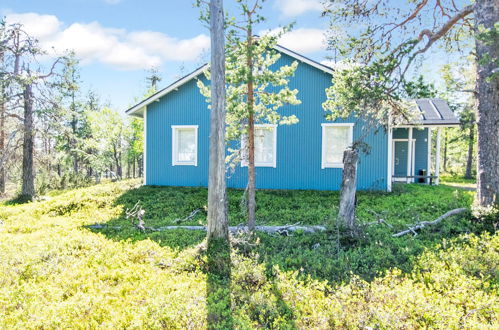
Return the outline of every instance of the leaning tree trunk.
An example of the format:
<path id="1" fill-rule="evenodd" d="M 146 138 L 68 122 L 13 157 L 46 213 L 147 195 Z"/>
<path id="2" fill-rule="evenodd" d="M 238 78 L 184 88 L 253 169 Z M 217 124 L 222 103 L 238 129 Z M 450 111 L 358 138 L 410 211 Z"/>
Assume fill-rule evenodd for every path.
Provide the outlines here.
<path id="1" fill-rule="evenodd" d="M 343 171 L 340 195 L 340 203 L 338 217 L 339 224 L 341 224 L 352 232 L 354 232 L 356 228 L 355 210 L 356 192 L 357 167 L 358 159 L 358 152 L 354 149 L 349 148 L 345 150 L 343 158 Z"/>
<path id="2" fill-rule="evenodd" d="M 33 160 L 34 143 L 33 114 L 33 100 L 32 85 L 28 83 L 25 87 L 23 95 L 24 99 L 24 127 L 23 150 L 22 175 L 22 188 L 21 195 L 32 200 L 35 195 L 34 177 Z"/>
<path id="3" fill-rule="evenodd" d="M 207 217 L 208 225 L 208 240 L 215 239 L 222 239 L 227 242 L 228 236 L 227 201 L 226 191 L 225 168 L 225 117 L 226 113 L 225 104 L 225 68 L 224 23 L 223 4 L 222 0 L 211 0 L 209 5 L 210 11 L 211 45 L 211 75 L 212 79 L 211 92 L 212 105 L 210 117 L 210 140 L 209 163 L 208 196 L 208 213 Z"/>
<path id="4" fill-rule="evenodd" d="M 479 40 L 482 38 L 476 38 L 477 69 L 478 74 L 476 83 L 477 99 L 478 152 L 477 171 L 477 201 L 480 206 L 487 207 L 498 201 L 499 189 L 499 71 L 499 34 L 495 33 L 485 37 L 488 40 Z M 475 5 L 475 33 L 479 33 L 479 27 L 492 30 L 495 23 L 499 21 L 499 2 L 495 0 L 478 0 Z"/>
<path id="5" fill-rule="evenodd" d="M 472 177 L 472 172 L 471 174 L 472 168 L 473 159 L 474 145 L 474 132 L 475 128 L 473 123 L 469 129 L 470 129 L 468 139 L 468 149 L 467 160 L 465 176 L 466 179 L 471 179 Z"/>

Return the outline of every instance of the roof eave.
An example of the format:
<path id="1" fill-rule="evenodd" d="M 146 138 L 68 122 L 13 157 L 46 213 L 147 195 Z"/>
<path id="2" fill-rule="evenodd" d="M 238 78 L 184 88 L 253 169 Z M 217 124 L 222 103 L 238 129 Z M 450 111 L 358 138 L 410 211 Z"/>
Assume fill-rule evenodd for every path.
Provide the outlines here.
<path id="1" fill-rule="evenodd" d="M 125 113 L 128 115 L 137 116 L 137 112 L 145 110 L 148 105 L 153 102 L 172 91 L 178 89 L 178 88 L 204 72 L 204 70 L 208 67 L 207 63 L 185 76 L 179 79 L 168 86 L 159 91 L 145 99 L 140 102 L 134 106 L 126 110 Z M 139 114 L 138 117 L 142 117 L 142 114 Z"/>

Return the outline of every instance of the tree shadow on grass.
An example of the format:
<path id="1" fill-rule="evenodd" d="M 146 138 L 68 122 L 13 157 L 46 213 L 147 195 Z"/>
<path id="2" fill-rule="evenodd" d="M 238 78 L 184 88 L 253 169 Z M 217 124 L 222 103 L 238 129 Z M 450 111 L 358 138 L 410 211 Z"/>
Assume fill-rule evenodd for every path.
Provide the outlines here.
<path id="1" fill-rule="evenodd" d="M 207 244 L 207 287 L 206 291 L 207 311 L 207 317 L 208 329 L 232 329 L 234 325 L 232 312 L 231 291 L 231 275 L 232 267 L 230 245 L 226 240 L 220 239 L 210 239 Z"/>
<path id="2" fill-rule="evenodd" d="M 375 225 L 366 229 L 364 236 L 355 241 L 343 239 L 334 231 L 311 234 L 295 232 L 290 236 L 272 236 L 259 233 L 260 243 L 254 248 L 259 256 L 259 262 L 265 263 L 270 268 L 277 264 L 283 270 L 297 271 L 305 276 L 337 283 L 348 281 L 354 274 L 368 281 L 394 267 L 406 272 L 411 271 L 416 258 L 427 249 L 434 249 L 445 239 L 450 239 L 465 233 L 479 233 L 484 230 L 464 217 L 456 217 L 433 227 L 422 230 L 417 237 L 406 236 L 394 239 L 391 234 L 406 223 L 414 223 L 420 215 L 435 217 L 454 207 L 461 207 L 472 199 L 448 187 L 426 187 L 405 185 L 393 194 L 366 192 L 360 192 L 358 212 L 360 217 L 369 221 L 375 220 L 367 210 L 389 210 L 392 214 L 390 221 L 396 221 L 398 212 L 402 218 L 394 229 L 381 225 Z M 204 225 L 206 216 L 204 209 L 207 198 L 207 188 L 142 186 L 128 191 L 114 201 L 117 206 L 130 209 L 139 201 L 146 212 L 145 218 L 146 225 L 155 228 L 170 225 Z M 324 224 L 331 215 L 331 209 L 335 204 L 338 196 L 337 192 L 295 191 L 258 191 L 258 219 L 267 224 L 289 224 L 301 220 L 303 224 Z M 179 229 L 163 231 L 139 231 L 123 214 L 98 228 L 90 228 L 93 232 L 98 232 L 113 240 L 129 240 L 134 241 L 150 239 L 162 246 L 167 246 L 179 251 L 198 245 L 205 238 L 206 232 Z M 245 221 L 239 205 L 242 191 L 229 189 L 229 205 L 231 225 Z M 201 210 L 195 217 L 179 224 L 176 219 L 183 219 L 195 209 Z"/>

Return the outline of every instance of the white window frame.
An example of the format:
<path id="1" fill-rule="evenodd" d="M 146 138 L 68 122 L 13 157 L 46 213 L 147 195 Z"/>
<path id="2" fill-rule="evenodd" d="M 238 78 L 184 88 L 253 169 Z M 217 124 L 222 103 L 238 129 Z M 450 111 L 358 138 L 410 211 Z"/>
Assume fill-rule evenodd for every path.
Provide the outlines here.
<path id="1" fill-rule="evenodd" d="M 278 125 L 274 124 L 254 124 L 255 132 L 257 128 L 262 128 L 273 129 L 273 135 L 274 140 L 273 151 L 273 162 L 271 163 L 260 163 L 255 161 L 255 167 L 272 167 L 276 168 L 277 160 L 277 129 Z M 243 153 L 246 148 L 246 135 L 244 135 L 241 140 L 241 150 L 243 150 Z M 246 158 L 242 157 L 241 161 L 241 165 L 242 167 L 246 167 L 248 166 L 248 162 Z M 256 144 L 255 147 L 256 149 Z"/>
<path id="2" fill-rule="evenodd" d="M 348 143 L 350 146 L 353 142 L 353 131 L 354 123 L 321 123 L 322 131 L 322 141 L 321 164 L 321 169 L 330 168 L 343 168 L 343 163 L 330 163 L 326 162 L 326 152 L 327 148 L 326 143 L 326 129 L 329 127 L 349 127 Z"/>
<path id="3" fill-rule="evenodd" d="M 198 160 L 198 125 L 171 125 L 172 133 L 172 166 L 197 166 Z M 195 133 L 195 156 L 194 161 L 178 161 L 177 142 L 177 131 L 182 129 L 194 129 Z"/>

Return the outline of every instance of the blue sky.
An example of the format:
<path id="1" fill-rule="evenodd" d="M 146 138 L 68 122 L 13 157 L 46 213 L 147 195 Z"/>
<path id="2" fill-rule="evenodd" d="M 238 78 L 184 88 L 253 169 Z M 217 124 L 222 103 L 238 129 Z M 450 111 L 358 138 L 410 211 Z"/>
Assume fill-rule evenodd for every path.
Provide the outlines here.
<path id="1" fill-rule="evenodd" d="M 187 73 L 208 60 L 209 32 L 198 19 L 199 9 L 193 7 L 194 0 L 11 0 L 2 0 L 0 7 L 0 14 L 7 17 L 8 22 L 18 21 L 24 24 L 27 31 L 37 37 L 43 46 L 53 53 L 52 48 L 58 52 L 68 48 L 74 49 L 81 60 L 81 75 L 85 89 L 92 88 L 115 108 L 122 111 L 142 95 L 146 87 L 145 77 L 147 69 L 157 65 L 163 78 L 159 87 L 167 85 L 180 75 Z M 318 61 L 324 61 L 326 54 L 323 33 L 327 27 L 327 20 L 320 17 L 321 7 L 319 0 L 268 0 L 264 5 L 263 15 L 268 19 L 257 30 L 271 29 L 296 21 L 295 29 L 280 41 L 281 44 Z M 232 1 L 225 0 L 225 6 L 230 11 L 233 6 Z M 435 73 L 433 69 L 425 70 L 430 76 Z"/>

